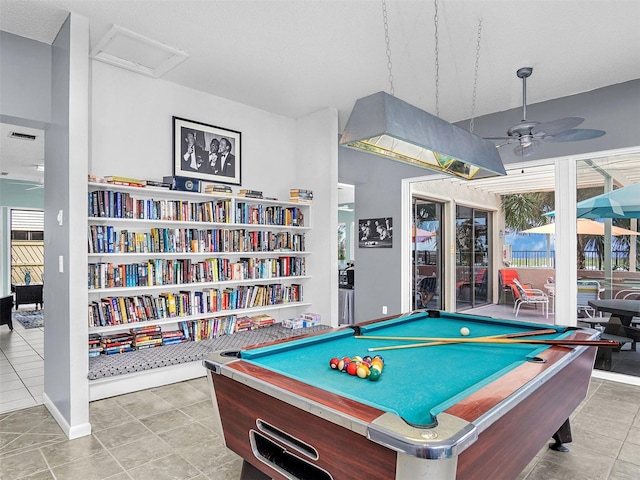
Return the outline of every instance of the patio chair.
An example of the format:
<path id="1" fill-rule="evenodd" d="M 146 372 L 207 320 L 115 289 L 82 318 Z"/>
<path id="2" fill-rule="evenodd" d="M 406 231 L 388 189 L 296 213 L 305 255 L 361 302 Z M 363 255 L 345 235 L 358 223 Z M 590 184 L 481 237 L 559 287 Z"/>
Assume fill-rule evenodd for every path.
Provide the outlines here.
<path id="1" fill-rule="evenodd" d="M 515 301 L 514 308 L 515 316 L 517 317 L 521 306 L 524 304 L 537 306 L 541 304 L 543 313 L 548 319 L 548 312 L 549 298 L 542 290 L 531 288 L 526 288 L 514 277 L 513 282 L 518 293 L 518 297 Z"/>
<path id="2" fill-rule="evenodd" d="M 507 293 L 510 293 L 514 303 L 514 306 L 519 296 L 519 293 L 513 282 L 514 279 L 518 281 L 521 285 L 526 285 L 529 289 L 534 287 L 530 284 L 521 282 L 519 278 L 518 273 L 515 269 L 501 269 L 498 273 L 499 284 L 500 292 L 500 297 L 497 302 L 500 303 L 501 298 L 506 296 Z M 505 302 L 506 304 L 506 297 Z"/>
<path id="3" fill-rule="evenodd" d="M 435 296 L 437 285 L 437 276 L 428 276 L 423 278 L 420 282 L 418 286 L 418 292 L 420 303 L 420 308 L 426 308 L 430 300 Z"/>
<path id="4" fill-rule="evenodd" d="M 577 290 L 577 309 L 578 315 L 583 314 L 592 319 L 598 313 L 601 318 L 602 316 L 602 312 L 597 312 L 594 308 L 589 305 L 589 301 L 594 300 L 599 300 L 601 288 L 599 281 L 583 280 L 578 281 Z"/>

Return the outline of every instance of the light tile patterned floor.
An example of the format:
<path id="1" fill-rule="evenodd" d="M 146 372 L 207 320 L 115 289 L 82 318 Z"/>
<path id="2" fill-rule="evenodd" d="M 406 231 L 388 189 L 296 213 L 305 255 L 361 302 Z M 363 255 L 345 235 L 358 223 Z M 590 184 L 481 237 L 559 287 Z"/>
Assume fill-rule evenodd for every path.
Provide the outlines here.
<path id="1" fill-rule="evenodd" d="M 177 479 L 204 480 L 229 480 L 239 478 L 241 462 L 237 456 L 225 448 L 215 425 L 207 381 L 203 378 L 92 402 L 89 409 L 93 435 L 69 441 L 41 403 L 43 380 L 43 329 L 26 330 L 18 324 L 12 333 L 5 327 L 0 330 L 0 394 L 0 448 L 0 479 L 110 480 Z M 544 447 L 517 480 L 638 480 L 640 473 L 640 387 L 593 378 L 587 398 L 572 416 L 573 441 L 569 454 L 553 452 Z M 23 406 L 32 407 L 10 412 Z"/>
<path id="2" fill-rule="evenodd" d="M 215 423 L 206 379 L 202 378 L 93 402 L 89 405 L 93 435 L 69 441 L 42 405 L 0 415 L 0 479 L 112 480 L 172 480 L 177 479 L 208 480 L 224 480 L 239 479 L 242 460 L 224 447 Z M 640 473 L 640 387 L 593 379 L 586 399 L 572 416 L 573 442 L 568 453 L 558 453 L 544 447 L 517 480 L 638 480 Z"/>
<path id="3" fill-rule="evenodd" d="M 10 331 L 6 325 L 0 326 L 0 413 L 41 404 L 44 385 L 44 328 L 25 329 L 19 322 L 13 322 L 14 330 Z"/>

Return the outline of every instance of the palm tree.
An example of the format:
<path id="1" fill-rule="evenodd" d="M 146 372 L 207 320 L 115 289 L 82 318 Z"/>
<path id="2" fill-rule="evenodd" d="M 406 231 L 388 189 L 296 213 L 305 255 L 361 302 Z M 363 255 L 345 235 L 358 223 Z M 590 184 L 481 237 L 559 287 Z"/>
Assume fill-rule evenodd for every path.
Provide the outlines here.
<path id="1" fill-rule="evenodd" d="M 521 194 L 502 195 L 502 207 L 504 212 L 506 229 L 517 232 L 549 222 L 549 218 L 543 215 L 553 210 L 555 205 L 554 192 L 533 192 Z M 577 269 L 584 269 L 586 265 L 586 251 L 594 251 L 601 266 L 604 258 L 604 242 L 602 236 L 580 235 L 577 238 L 577 248 L 578 252 Z M 577 190 L 577 197 L 578 202 L 603 193 L 603 187 L 591 187 Z M 616 239 L 616 245 L 623 250 L 629 248 L 629 237 L 622 236 Z M 628 220 L 622 219 L 613 219 L 613 224 L 629 229 Z"/>

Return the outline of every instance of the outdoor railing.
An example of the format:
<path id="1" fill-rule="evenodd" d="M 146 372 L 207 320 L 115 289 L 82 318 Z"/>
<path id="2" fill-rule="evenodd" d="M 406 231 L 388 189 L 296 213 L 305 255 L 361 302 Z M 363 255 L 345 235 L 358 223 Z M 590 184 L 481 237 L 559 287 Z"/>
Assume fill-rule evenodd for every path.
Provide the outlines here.
<path id="1" fill-rule="evenodd" d="M 509 266 L 516 267 L 548 267 L 555 268 L 555 251 L 550 251 L 550 259 L 547 259 L 547 252 L 523 250 L 519 251 L 515 250 L 512 253 L 512 259 Z M 584 252 L 585 258 L 583 269 L 592 270 L 602 270 L 604 267 L 604 261 L 596 250 L 588 250 Z M 622 250 L 614 250 L 612 253 L 612 266 L 613 270 L 629 270 L 629 252 Z"/>

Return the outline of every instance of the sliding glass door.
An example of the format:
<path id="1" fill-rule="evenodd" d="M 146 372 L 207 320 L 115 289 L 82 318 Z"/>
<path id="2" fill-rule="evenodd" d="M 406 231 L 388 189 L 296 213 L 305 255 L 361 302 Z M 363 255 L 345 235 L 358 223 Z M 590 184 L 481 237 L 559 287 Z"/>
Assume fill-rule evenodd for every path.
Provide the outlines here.
<path id="1" fill-rule="evenodd" d="M 457 310 L 470 308 L 489 303 L 491 297 L 490 287 L 491 283 L 490 278 L 491 252 L 489 227 L 491 216 L 490 212 L 463 206 L 457 206 L 456 211 L 456 285 L 455 289 Z"/>
<path id="2" fill-rule="evenodd" d="M 443 204 L 414 197 L 412 203 L 413 226 L 412 231 L 413 279 L 413 309 L 441 309 L 443 305 L 443 299 L 441 281 L 443 277 L 442 244 L 442 226 Z"/>

